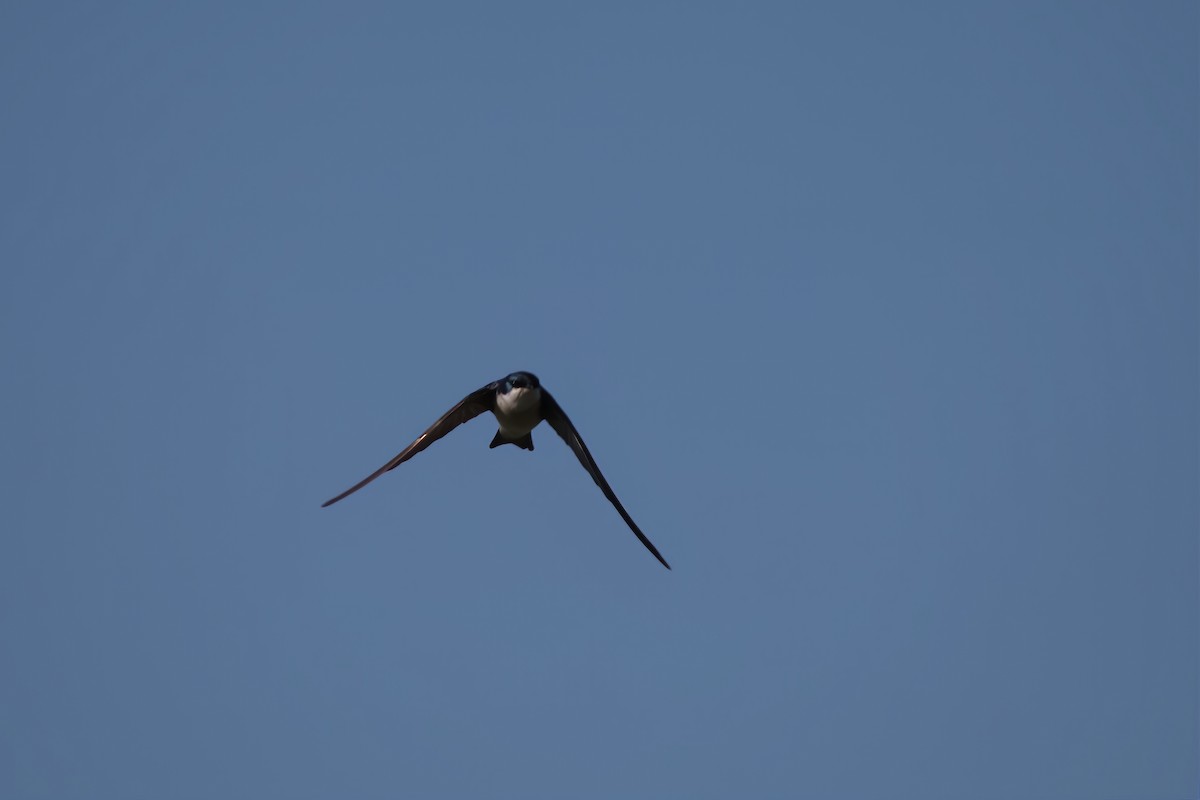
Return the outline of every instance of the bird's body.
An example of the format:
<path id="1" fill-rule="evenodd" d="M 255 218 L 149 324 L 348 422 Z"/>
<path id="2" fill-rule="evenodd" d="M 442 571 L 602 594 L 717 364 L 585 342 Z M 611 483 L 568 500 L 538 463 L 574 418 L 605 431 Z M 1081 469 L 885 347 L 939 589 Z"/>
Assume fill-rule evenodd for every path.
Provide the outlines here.
<path id="1" fill-rule="evenodd" d="M 512 388 L 506 393 L 497 392 L 493 414 L 497 420 L 499 433 L 510 441 L 522 438 L 530 433 L 542 420 L 541 409 L 541 388 L 534 386 Z"/>
<path id="2" fill-rule="evenodd" d="M 406 461 L 455 428 L 486 411 L 491 411 L 498 423 L 498 430 L 490 445 L 492 449 L 504 444 L 512 444 L 530 451 L 534 449 L 531 432 L 543 420 L 547 421 L 572 450 L 581 464 L 630 528 L 649 551 L 669 570 L 669 565 L 654 546 L 638 527 L 613 492 L 574 426 L 550 393 L 542 388 L 539 379 L 530 372 L 513 372 L 503 379 L 495 381 L 468 395 L 390 461 L 354 486 L 324 503 L 323 507 L 331 505 L 356 491 L 386 472 Z"/>

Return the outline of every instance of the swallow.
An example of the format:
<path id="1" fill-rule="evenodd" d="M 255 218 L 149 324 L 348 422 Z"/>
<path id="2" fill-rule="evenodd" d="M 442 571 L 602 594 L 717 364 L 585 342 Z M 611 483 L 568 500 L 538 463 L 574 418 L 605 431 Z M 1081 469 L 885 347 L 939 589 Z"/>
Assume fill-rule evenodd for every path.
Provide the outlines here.
<path id="1" fill-rule="evenodd" d="M 508 443 L 529 451 L 535 450 L 531 431 L 544 420 L 567 444 L 585 469 L 631 530 L 656 559 L 669 570 L 670 566 L 630 516 L 605 478 L 576 428 L 557 402 L 532 373 L 519 371 L 491 383 L 467 395 L 403 450 L 374 472 L 353 486 L 322 504 L 322 508 L 330 506 L 359 490 L 380 476 L 407 461 L 456 428 L 487 411 L 492 412 L 498 423 L 498 429 L 490 444 L 491 449 Z"/>

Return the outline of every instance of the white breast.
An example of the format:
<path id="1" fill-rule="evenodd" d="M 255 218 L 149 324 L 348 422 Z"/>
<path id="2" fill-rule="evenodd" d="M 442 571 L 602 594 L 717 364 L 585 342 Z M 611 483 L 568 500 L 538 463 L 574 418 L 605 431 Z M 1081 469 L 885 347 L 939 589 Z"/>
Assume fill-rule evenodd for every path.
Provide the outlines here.
<path id="1" fill-rule="evenodd" d="M 520 437 L 532 430 L 540 421 L 539 407 L 540 388 L 514 388 L 506 394 L 498 394 L 495 413 L 501 432 L 510 437 Z"/>

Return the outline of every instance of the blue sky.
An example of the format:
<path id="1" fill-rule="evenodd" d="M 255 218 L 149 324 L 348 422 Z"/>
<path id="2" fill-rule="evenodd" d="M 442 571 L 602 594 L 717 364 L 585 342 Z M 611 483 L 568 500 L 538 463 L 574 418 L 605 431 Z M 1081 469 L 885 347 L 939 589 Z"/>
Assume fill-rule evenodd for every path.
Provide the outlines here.
<path id="1" fill-rule="evenodd" d="M 5 404 L 0 470 L 0 795 L 15 798 L 754 797 L 1180 800 L 1197 794 L 1200 331 L 1197 326 L 1198 14 L 1195 3 L 794 4 L 8 3 L 0 11 L 0 378 Z M 487 448 L 495 424 L 481 417 L 336 507 L 318 505 L 384 462 L 467 392 L 518 368 L 535 371 L 571 415 L 625 505 L 675 569 L 667 573 L 639 544 L 551 430 L 535 430 L 536 452 Z"/>

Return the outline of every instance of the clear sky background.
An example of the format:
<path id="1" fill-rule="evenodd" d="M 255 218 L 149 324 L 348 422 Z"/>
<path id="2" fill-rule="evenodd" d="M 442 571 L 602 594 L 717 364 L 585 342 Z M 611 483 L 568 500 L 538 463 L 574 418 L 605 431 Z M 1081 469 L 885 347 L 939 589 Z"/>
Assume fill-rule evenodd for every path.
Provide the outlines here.
<path id="1" fill-rule="evenodd" d="M 0 7 L 0 675 L 0 796 L 7 798 L 823 798 L 1184 800 L 1197 794 L 1198 724 L 1198 13 L 1196 3 L 1037 2 L 801 5 L 797 3 L 7 3 Z M 517 368 L 535 371 L 570 413 L 622 500 L 675 569 L 668 573 L 640 545 L 551 430 L 538 428 L 535 452 L 488 448 L 495 422 L 480 417 L 341 505 L 318 505 L 391 457 L 464 394 Z"/>

